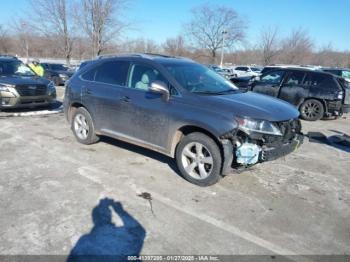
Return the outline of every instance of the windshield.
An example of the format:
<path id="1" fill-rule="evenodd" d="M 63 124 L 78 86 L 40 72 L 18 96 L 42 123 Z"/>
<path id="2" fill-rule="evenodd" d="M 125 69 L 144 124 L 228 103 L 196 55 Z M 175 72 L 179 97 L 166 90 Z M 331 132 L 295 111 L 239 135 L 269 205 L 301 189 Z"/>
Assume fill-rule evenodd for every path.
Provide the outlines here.
<path id="1" fill-rule="evenodd" d="M 68 69 L 67 67 L 62 64 L 51 64 L 50 66 L 52 70 L 56 70 L 67 71 Z"/>
<path id="2" fill-rule="evenodd" d="M 27 66 L 21 62 L 19 61 L 5 61 L 7 62 L 2 61 L 1 63 L 0 61 L 0 76 L 11 76 L 15 75 L 20 76 L 35 76 L 35 73 Z"/>
<path id="3" fill-rule="evenodd" d="M 239 89 L 233 84 L 229 81 L 215 72 L 208 68 L 198 64 L 188 63 L 183 64 L 163 64 L 166 68 L 183 88 L 193 93 L 212 94 L 218 94 L 237 91 Z"/>
<path id="4" fill-rule="evenodd" d="M 255 72 L 260 72 L 262 70 L 260 68 L 256 68 L 252 67 L 251 70 Z"/>

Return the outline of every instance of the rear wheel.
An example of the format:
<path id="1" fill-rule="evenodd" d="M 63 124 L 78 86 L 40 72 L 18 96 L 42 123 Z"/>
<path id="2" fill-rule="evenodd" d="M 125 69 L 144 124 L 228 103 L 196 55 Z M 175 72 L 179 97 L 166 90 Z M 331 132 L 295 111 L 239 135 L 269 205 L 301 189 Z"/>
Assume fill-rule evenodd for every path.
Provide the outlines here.
<path id="1" fill-rule="evenodd" d="M 324 115 L 324 108 L 323 104 L 319 101 L 314 99 L 311 99 L 304 101 L 300 108 L 300 112 L 301 116 L 304 120 L 311 121 L 315 121 L 321 119 Z"/>
<path id="2" fill-rule="evenodd" d="M 91 144 L 96 143 L 99 139 L 99 138 L 95 133 L 93 122 L 91 117 L 89 113 L 85 108 L 81 107 L 75 111 L 75 112 L 72 119 L 71 128 L 76 138 L 80 143 L 88 145 Z"/>
<path id="3" fill-rule="evenodd" d="M 197 133 L 192 133 L 184 137 L 179 144 L 176 150 L 176 159 L 177 165 L 183 177 L 191 183 L 201 186 L 207 186 L 215 184 L 221 177 L 221 167 L 222 159 L 219 147 L 218 146 L 213 139 L 201 133 L 195 132 Z"/>

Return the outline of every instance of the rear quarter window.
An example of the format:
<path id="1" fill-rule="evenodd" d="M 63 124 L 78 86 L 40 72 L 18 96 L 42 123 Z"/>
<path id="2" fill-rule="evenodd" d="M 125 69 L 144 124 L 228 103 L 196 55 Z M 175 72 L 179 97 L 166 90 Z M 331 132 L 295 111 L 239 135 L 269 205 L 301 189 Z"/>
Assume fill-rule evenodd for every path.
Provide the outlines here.
<path id="1" fill-rule="evenodd" d="M 327 74 L 308 73 L 304 81 L 304 85 L 309 87 L 326 88 L 335 88 L 337 87 L 335 81 L 334 81 L 332 76 Z"/>
<path id="2" fill-rule="evenodd" d="M 94 81 L 95 80 L 96 68 L 93 68 L 89 70 L 81 75 L 81 78 L 84 80 L 90 81 Z"/>
<path id="3" fill-rule="evenodd" d="M 341 76 L 342 72 L 339 70 L 323 70 L 326 72 L 340 76 Z"/>

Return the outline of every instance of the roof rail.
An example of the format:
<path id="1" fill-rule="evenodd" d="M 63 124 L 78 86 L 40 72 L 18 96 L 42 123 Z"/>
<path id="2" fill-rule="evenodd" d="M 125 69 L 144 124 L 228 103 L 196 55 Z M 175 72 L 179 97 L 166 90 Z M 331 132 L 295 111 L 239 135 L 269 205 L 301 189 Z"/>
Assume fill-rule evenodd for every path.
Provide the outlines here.
<path id="1" fill-rule="evenodd" d="M 191 60 L 191 59 L 183 57 L 166 55 L 162 54 L 150 53 L 122 53 L 120 54 L 111 54 L 101 55 L 96 58 L 99 59 L 106 58 L 121 57 L 125 57 L 129 56 L 146 58 L 151 59 L 156 58 L 154 57 L 172 58 L 182 59 Z"/>
<path id="2" fill-rule="evenodd" d="M 119 57 L 132 56 L 136 56 L 141 57 L 141 54 L 133 53 L 123 53 L 119 54 L 108 54 L 97 56 L 96 60 L 97 59 L 108 58 Z"/>

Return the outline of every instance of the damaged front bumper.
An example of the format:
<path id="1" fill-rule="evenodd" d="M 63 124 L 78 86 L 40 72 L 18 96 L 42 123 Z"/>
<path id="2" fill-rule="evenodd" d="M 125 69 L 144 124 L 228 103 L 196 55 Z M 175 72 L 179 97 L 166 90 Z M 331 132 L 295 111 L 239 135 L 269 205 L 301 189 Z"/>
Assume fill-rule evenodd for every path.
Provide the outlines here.
<path id="1" fill-rule="evenodd" d="M 302 145 L 304 137 L 301 131 L 301 123 L 299 119 L 291 119 L 291 120 L 279 122 L 275 122 L 275 124 L 280 130 L 282 135 L 277 135 L 258 132 L 250 132 L 248 133 L 243 130 L 238 129 L 233 132 L 229 132 L 220 137 L 222 142 L 224 159 L 222 171 L 224 175 L 231 173 L 232 169 L 237 169 L 249 167 L 261 162 L 272 161 L 285 156 L 291 153 Z"/>
<path id="2" fill-rule="evenodd" d="M 256 144 L 248 143 L 253 146 L 252 148 L 252 152 L 245 155 L 240 152 L 239 149 L 227 140 L 223 145 L 223 152 L 225 157 L 223 164 L 222 173 L 225 175 L 230 174 L 232 170 L 238 170 L 236 169 L 246 168 L 262 162 L 272 161 L 285 156 L 293 152 L 303 144 L 304 137 L 301 133 L 295 135 L 293 139 L 286 143 L 259 146 Z"/>
<path id="3" fill-rule="evenodd" d="M 301 146 L 303 142 L 304 136 L 300 134 L 297 134 L 293 140 L 286 144 L 281 145 L 277 147 L 273 147 L 269 148 L 270 147 L 263 147 L 260 154 L 259 158 L 259 162 L 271 161 L 287 155 L 291 153 Z"/>

